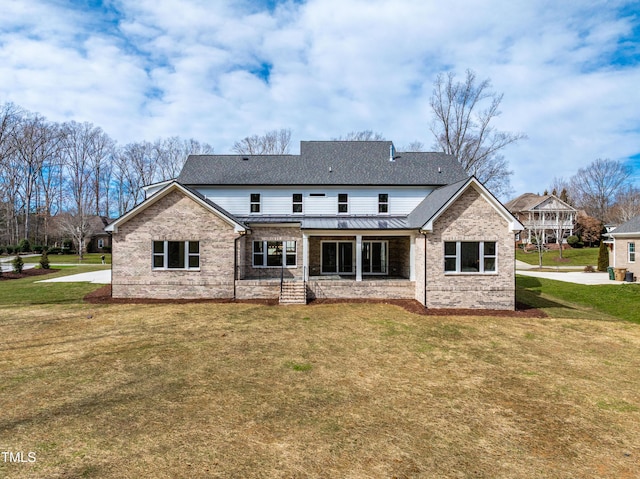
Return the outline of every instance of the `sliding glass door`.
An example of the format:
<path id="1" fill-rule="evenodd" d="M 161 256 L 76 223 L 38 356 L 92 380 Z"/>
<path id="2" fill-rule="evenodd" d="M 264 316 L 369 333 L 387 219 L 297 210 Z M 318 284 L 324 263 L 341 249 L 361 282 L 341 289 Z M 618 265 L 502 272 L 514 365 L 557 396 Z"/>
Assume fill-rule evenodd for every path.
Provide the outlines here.
<path id="1" fill-rule="evenodd" d="M 388 274 L 388 243 L 385 241 L 362 241 L 362 270 L 363 274 L 379 274 L 383 275 Z"/>
<path id="2" fill-rule="evenodd" d="M 322 242 L 321 255 L 321 270 L 322 274 L 354 274 L 354 253 L 353 255 L 354 246 L 352 242 L 343 242 L 339 241 L 333 242 L 326 241 Z"/>

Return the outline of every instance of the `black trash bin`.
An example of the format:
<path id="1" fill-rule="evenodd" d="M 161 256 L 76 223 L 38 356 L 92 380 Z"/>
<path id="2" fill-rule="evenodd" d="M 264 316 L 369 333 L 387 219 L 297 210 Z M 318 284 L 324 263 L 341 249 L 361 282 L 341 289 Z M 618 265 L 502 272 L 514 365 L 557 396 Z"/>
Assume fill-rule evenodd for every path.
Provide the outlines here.
<path id="1" fill-rule="evenodd" d="M 633 282 L 633 276 L 634 278 L 633 272 L 627 271 L 625 274 L 625 281 L 628 282 Z"/>

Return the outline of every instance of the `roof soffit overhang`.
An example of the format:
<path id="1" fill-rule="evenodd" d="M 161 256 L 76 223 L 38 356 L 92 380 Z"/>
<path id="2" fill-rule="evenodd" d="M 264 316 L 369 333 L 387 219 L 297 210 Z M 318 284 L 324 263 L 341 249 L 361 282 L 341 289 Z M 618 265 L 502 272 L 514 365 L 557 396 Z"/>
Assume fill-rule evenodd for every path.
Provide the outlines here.
<path id="1" fill-rule="evenodd" d="M 243 224 L 213 206 L 212 204 L 196 195 L 191 191 L 176 181 L 173 181 L 125 214 L 108 225 L 104 231 L 117 233 L 119 227 L 145 210 L 172 192 L 179 191 L 187 197 L 194 201 L 210 212 L 214 214 L 234 228 L 235 233 L 245 234 L 248 228 Z"/>
<path id="2" fill-rule="evenodd" d="M 455 202 L 470 188 L 475 189 L 494 209 L 508 223 L 510 232 L 515 233 L 522 231 L 524 227 L 520 221 L 510 212 L 506 208 L 495 196 L 474 177 L 471 177 L 420 229 L 420 233 L 432 233 L 434 228 L 434 224 L 448 209 Z"/>

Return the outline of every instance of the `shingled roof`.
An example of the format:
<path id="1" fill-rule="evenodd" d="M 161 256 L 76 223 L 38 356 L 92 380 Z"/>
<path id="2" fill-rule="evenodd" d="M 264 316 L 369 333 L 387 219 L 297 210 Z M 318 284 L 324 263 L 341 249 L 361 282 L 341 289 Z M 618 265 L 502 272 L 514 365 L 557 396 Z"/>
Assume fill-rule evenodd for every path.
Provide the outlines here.
<path id="1" fill-rule="evenodd" d="M 640 235 L 640 214 L 625 223 L 614 229 L 609 235 L 614 236 L 624 234 L 636 234 Z"/>
<path id="2" fill-rule="evenodd" d="M 193 186 L 216 185 L 419 185 L 441 186 L 457 182 L 469 177 L 455 157 L 443 153 L 411 152 L 396 152 L 391 141 L 302 141 L 299 155 L 190 155 L 187 160 L 177 180 L 183 184 Z"/>

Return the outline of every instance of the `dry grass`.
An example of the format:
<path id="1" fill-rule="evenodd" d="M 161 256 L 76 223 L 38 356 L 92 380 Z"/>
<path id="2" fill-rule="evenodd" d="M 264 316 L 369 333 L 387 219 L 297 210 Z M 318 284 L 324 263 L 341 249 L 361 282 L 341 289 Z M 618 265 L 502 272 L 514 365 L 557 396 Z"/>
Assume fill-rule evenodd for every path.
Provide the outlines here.
<path id="1" fill-rule="evenodd" d="M 74 305 L 0 309 L 0 450 L 36 452 L 38 462 L 18 465 L 0 462 L 0 477 L 194 478 L 283 478 L 324 477 L 357 478 L 470 477 L 488 478 L 577 477 L 628 478 L 640 476 L 640 325 L 625 322 L 558 319 L 417 316 L 393 305 L 337 304 L 285 308 L 242 304 L 194 304 L 190 305 Z"/>

